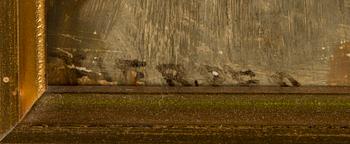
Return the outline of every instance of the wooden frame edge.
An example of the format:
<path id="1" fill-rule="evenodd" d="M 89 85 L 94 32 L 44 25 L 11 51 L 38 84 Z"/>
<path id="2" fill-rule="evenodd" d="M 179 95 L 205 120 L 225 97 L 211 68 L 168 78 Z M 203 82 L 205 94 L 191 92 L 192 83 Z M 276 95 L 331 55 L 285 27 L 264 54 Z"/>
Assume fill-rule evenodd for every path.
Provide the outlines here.
<path id="1" fill-rule="evenodd" d="M 53 93 L 94 93 L 117 94 L 350 94 L 350 88 L 346 86 L 339 86 L 329 87 L 317 86 L 295 87 L 288 87 L 266 86 L 255 86 L 239 87 L 241 86 L 231 87 L 226 86 L 218 87 L 178 87 L 156 86 L 49 86 L 46 92 Z"/>
<path id="2" fill-rule="evenodd" d="M 19 64 L 18 53 L 18 5 L 18 0 L 1 0 L 0 3 L 0 52 L 0 101 L 0 140 L 6 136 L 13 128 L 19 120 L 19 108 L 18 71 Z"/>
<path id="3" fill-rule="evenodd" d="M 218 93 L 223 94 L 230 94 L 234 93 L 247 94 L 350 94 L 350 87 L 333 87 L 329 86 L 323 87 L 271 87 L 267 86 L 251 87 L 160 87 L 162 86 L 152 87 L 120 86 L 119 87 L 95 86 L 51 86 L 47 87 L 45 76 L 45 29 L 45 0 L 1 0 L 0 7 L 4 7 L 0 11 L 8 14 L 0 16 L 1 23 L 0 27 L 8 27 L 9 29 L 0 28 L 0 36 L 8 37 L 8 39 L 0 39 L 0 50 L 5 53 L 0 53 L 0 64 L 5 67 L 0 69 L 1 86 L 0 97 L 0 141 L 5 135 L 9 133 L 12 129 L 30 109 L 38 98 L 46 92 L 53 93 L 110 93 L 133 94 L 160 94 L 164 93 L 181 94 L 214 94 Z"/>
<path id="4" fill-rule="evenodd" d="M 1 62 L 0 75 L 1 80 L 0 85 L 1 89 L 0 96 L 0 141 L 5 137 L 26 114 L 31 108 L 35 102 L 46 90 L 45 71 L 45 4 L 45 0 L 2 0 L 0 3 L 1 11 L 2 15 L 0 15 L 0 26 L 1 32 L 0 47 L 1 53 L 0 58 Z"/>

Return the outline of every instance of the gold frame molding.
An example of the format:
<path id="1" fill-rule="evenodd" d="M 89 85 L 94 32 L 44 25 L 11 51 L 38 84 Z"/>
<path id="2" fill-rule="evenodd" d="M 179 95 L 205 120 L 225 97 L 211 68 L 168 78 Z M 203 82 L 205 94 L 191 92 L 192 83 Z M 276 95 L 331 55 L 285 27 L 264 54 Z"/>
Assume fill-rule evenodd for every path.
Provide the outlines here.
<path id="1" fill-rule="evenodd" d="M 54 93 L 86 93 L 129 94 L 162 94 L 166 93 L 177 94 L 238 94 L 305 94 L 339 94 L 348 95 L 350 92 L 350 87 L 309 87 L 291 88 L 269 87 L 211 87 L 185 87 L 181 88 L 175 87 L 115 87 L 82 87 L 56 86 L 48 87 L 45 78 L 45 48 L 46 44 L 45 39 L 45 0 L 0 0 L 0 13 L 7 13 L 0 15 L 0 36 L 7 39 L 0 39 L 0 63 L 2 67 L 0 67 L 1 88 L 0 95 L 0 140 L 12 130 L 19 121 L 23 118 L 33 105 L 45 92 Z M 350 104 L 345 101 L 344 104 Z M 92 88 L 96 89 L 91 91 Z"/>
<path id="2" fill-rule="evenodd" d="M 0 111 L 7 111 L 0 114 L 1 119 L 0 126 L 0 138 L 2 138 L 19 120 L 23 118 L 33 105 L 38 98 L 46 91 L 45 72 L 45 0 L 2 0 L 0 3 L 2 16 L 0 16 L 1 24 L 0 28 L 3 30 L 1 34 L 9 39 L 1 39 L 0 42 L 4 43 L 0 48 L 3 55 L 1 56 L 2 66 L 0 70 L 1 78 L 5 80 L 0 87 L 4 89 L 0 94 L 0 99 L 8 103 L 2 103 Z M 5 82 L 8 78 L 10 82 Z"/>
<path id="3" fill-rule="evenodd" d="M 18 75 L 19 60 L 18 53 L 18 14 L 18 2 L 14 0 L 2 0 L 0 3 L 0 58 L 0 120 L 0 139 L 4 137 L 16 124 L 19 120 L 19 114 Z"/>
<path id="4" fill-rule="evenodd" d="M 37 99 L 44 93 L 46 89 L 45 72 L 45 11 L 45 0 L 19 0 L 19 55 L 20 59 L 19 76 L 20 104 L 21 103 L 20 115 L 23 116 L 30 108 Z"/>

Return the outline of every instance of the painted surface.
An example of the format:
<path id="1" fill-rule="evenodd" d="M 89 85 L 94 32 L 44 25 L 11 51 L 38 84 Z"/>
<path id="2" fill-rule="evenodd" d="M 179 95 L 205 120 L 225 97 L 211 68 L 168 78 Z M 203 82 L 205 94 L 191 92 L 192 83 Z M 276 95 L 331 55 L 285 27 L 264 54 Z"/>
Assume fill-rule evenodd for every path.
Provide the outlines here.
<path id="1" fill-rule="evenodd" d="M 330 85 L 350 85 L 349 70 L 350 53 L 349 49 L 350 35 L 350 0 L 169 0 L 165 1 L 153 0 L 48 0 L 48 66 L 49 84 L 54 85 L 161 85 L 178 86 L 263 85 L 291 86 Z"/>

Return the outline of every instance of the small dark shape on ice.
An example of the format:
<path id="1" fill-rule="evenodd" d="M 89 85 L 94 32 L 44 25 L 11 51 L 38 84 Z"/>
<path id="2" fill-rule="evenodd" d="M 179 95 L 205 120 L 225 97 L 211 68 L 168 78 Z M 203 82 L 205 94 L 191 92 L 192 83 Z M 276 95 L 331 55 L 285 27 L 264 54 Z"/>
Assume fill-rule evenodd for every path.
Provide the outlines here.
<path id="1" fill-rule="evenodd" d="M 199 85 L 199 84 L 198 80 L 195 80 L 194 82 L 196 87 L 200 86 Z"/>
<path id="2" fill-rule="evenodd" d="M 245 71 L 239 71 L 239 75 L 243 75 L 251 77 L 251 78 L 256 76 L 255 72 L 253 72 L 253 71 L 249 69 Z"/>
<path id="3" fill-rule="evenodd" d="M 239 85 L 243 86 L 247 86 L 258 85 L 259 84 L 259 80 L 247 80 L 247 81 L 239 83 Z"/>
<path id="4" fill-rule="evenodd" d="M 171 87 L 175 86 L 175 84 L 173 80 L 171 79 L 166 79 L 166 84 L 167 82 L 168 86 L 173 86 Z"/>
<path id="5" fill-rule="evenodd" d="M 185 77 L 184 67 L 182 65 L 172 64 L 161 64 L 156 67 L 156 68 L 162 75 L 163 77 L 166 81 L 169 86 L 175 86 L 175 82 L 179 83 L 184 86 L 191 86 L 191 84 L 187 81 L 186 81 L 184 77 Z"/>
<path id="6" fill-rule="evenodd" d="M 134 60 L 127 60 L 117 59 L 116 62 L 116 67 L 120 69 L 133 68 L 137 68 L 144 67 L 148 64 L 144 61 L 141 61 L 136 59 Z"/>
<path id="7" fill-rule="evenodd" d="M 288 74 L 284 72 L 277 72 L 277 73 L 271 76 L 272 80 L 276 83 L 282 87 L 291 87 L 289 86 L 296 87 L 300 87 L 301 85 L 298 81 L 289 74 Z"/>
<path id="8" fill-rule="evenodd" d="M 228 69 L 228 71 L 231 75 L 232 79 L 238 82 L 238 85 L 247 86 L 253 85 L 257 85 L 259 84 L 259 80 L 253 79 L 256 77 L 256 73 L 253 71 L 249 69 L 244 71 L 243 70 L 239 71 L 231 70 L 233 69 Z"/>

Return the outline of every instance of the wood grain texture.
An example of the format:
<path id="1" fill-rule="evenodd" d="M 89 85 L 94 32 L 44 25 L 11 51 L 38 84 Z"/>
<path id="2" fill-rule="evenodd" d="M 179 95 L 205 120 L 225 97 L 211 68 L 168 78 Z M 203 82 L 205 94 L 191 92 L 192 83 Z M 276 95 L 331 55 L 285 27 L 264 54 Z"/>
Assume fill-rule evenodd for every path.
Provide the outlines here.
<path id="1" fill-rule="evenodd" d="M 124 143 L 191 143 L 195 142 L 202 143 L 327 143 L 350 143 L 350 113 L 350 95 L 263 95 L 206 94 L 164 94 L 160 95 L 144 94 L 54 94 L 48 93 L 41 98 L 29 114 L 8 137 L 4 139 L 3 143 Z"/>
<path id="2" fill-rule="evenodd" d="M 140 84 L 135 79 L 139 71 L 145 75 L 141 81 L 146 85 L 166 85 L 166 79 L 172 79 L 176 83 L 168 85 L 195 85 L 195 81 L 200 85 L 239 85 L 245 82 L 258 83 L 262 85 L 283 85 L 283 80 L 292 77 L 302 85 L 329 85 L 345 86 L 349 85 L 349 69 L 343 68 L 348 66 L 350 58 L 349 47 L 349 0 L 205 0 L 170 0 L 166 1 L 152 0 L 139 1 L 119 0 L 50 0 L 48 7 L 48 45 L 51 52 L 49 60 L 50 69 L 49 82 L 55 85 L 75 84 L 98 85 L 136 85 Z M 123 69 L 118 66 L 118 59 L 143 61 L 148 64 L 138 69 L 131 68 Z M 166 69 L 177 74 L 174 79 L 159 70 L 159 66 L 163 64 L 170 64 L 177 68 Z M 245 75 L 241 76 L 238 72 L 250 70 L 256 74 L 253 78 Z M 220 78 L 213 77 L 213 71 L 219 74 Z M 283 73 L 285 78 L 280 78 L 279 73 Z"/>
<path id="3" fill-rule="evenodd" d="M 18 83 L 18 58 L 17 23 L 17 0 L 1 0 L 0 3 L 0 141 L 15 125 L 19 119 Z"/>

